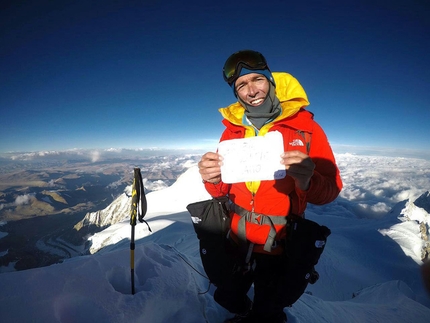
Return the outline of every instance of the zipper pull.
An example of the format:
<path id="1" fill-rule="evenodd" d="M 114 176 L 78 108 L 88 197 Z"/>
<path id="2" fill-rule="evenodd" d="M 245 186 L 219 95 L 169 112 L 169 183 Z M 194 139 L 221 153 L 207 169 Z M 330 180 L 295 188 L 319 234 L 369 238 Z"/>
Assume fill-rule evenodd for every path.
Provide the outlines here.
<path id="1" fill-rule="evenodd" d="M 251 212 L 254 213 L 254 195 L 256 194 L 252 193 L 252 198 L 250 202 L 251 208 Z"/>

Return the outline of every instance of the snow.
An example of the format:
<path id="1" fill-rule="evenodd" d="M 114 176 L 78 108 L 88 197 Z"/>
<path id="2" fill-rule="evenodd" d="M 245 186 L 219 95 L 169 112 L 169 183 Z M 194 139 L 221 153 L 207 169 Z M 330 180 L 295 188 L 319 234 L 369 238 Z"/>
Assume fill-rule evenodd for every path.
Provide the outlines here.
<path id="1" fill-rule="evenodd" d="M 203 187 L 196 166 L 191 166 L 171 187 L 147 194 L 148 213 L 145 217 L 153 232 L 149 232 L 145 223 L 136 225 L 135 274 L 135 294 L 131 295 L 130 247 L 130 225 L 127 217 L 90 238 L 94 254 L 72 258 L 60 264 L 28 270 L 0 274 L 0 322 L 76 322 L 217 323 L 232 315 L 213 301 L 214 287 L 209 285 L 204 273 L 199 256 L 198 243 L 186 205 L 190 203 L 209 198 Z M 420 194 L 420 186 L 404 185 L 402 178 L 397 181 L 389 174 L 396 171 L 383 162 L 374 162 L 366 169 L 359 166 L 374 159 L 349 155 L 337 156 L 341 170 L 345 170 L 345 190 L 338 200 L 324 207 L 309 206 L 307 217 L 329 227 L 332 231 L 317 269 L 321 277 L 315 285 L 309 285 L 305 294 L 290 308 L 285 309 L 289 323 L 350 322 L 406 322 L 417 323 L 430 321 L 430 298 L 425 290 L 419 272 L 422 241 L 418 222 L 429 222 L 430 217 L 427 211 L 413 203 Z M 417 165 L 417 174 L 423 187 L 429 184 L 428 161 L 397 161 L 396 169 L 406 169 L 409 162 Z M 385 165 L 381 173 L 388 176 L 388 184 L 374 174 Z M 406 196 L 409 200 L 401 201 Z"/>

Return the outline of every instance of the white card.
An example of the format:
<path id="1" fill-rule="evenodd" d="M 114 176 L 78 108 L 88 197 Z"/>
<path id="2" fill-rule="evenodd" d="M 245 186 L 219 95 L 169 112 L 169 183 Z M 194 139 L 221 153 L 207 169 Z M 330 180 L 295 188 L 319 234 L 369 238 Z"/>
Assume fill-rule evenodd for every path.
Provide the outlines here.
<path id="1" fill-rule="evenodd" d="M 226 140 L 218 144 L 218 152 L 223 158 L 223 164 L 221 167 L 222 181 L 225 183 L 232 183 L 253 181 L 281 179 L 286 176 L 285 166 L 280 163 L 281 159 L 281 155 L 284 151 L 282 134 L 277 131 L 269 132 L 264 136 L 259 136 L 247 138 Z"/>

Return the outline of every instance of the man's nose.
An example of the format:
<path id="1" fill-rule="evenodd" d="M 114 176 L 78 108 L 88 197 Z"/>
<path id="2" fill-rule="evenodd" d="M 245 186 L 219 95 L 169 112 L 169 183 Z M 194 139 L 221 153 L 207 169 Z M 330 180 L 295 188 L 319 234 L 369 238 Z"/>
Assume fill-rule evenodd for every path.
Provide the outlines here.
<path id="1" fill-rule="evenodd" d="M 258 88 L 254 85 L 253 84 L 249 84 L 248 87 L 248 94 L 250 97 L 254 97 L 258 92 Z"/>

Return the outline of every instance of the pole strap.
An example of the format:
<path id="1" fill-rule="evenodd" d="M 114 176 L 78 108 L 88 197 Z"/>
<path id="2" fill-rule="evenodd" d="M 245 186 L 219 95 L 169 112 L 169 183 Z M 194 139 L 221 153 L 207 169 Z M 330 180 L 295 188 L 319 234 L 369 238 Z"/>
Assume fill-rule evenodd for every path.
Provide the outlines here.
<path id="1" fill-rule="evenodd" d="M 132 189 L 132 204 L 131 209 L 130 224 L 133 226 L 137 224 L 137 218 L 140 220 L 138 221 L 147 225 L 149 231 L 152 232 L 152 231 L 148 223 L 143 219 L 146 214 L 147 210 L 147 202 L 144 190 L 143 182 L 141 173 L 140 168 L 134 168 L 134 177 Z"/>

